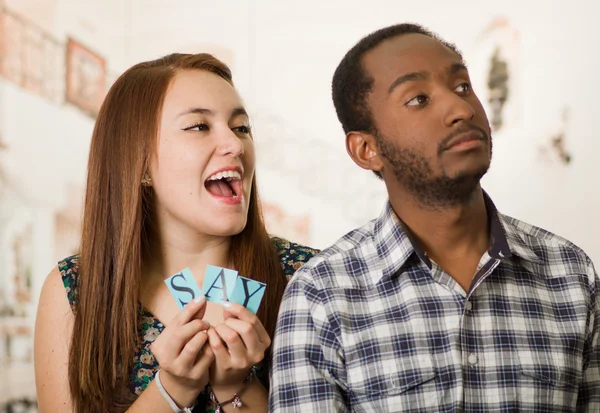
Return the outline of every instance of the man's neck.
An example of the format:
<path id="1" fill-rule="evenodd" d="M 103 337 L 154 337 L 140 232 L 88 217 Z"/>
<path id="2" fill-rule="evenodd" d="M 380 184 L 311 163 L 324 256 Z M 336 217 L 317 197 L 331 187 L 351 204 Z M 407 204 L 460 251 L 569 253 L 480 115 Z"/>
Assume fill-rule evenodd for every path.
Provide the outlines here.
<path id="1" fill-rule="evenodd" d="M 483 192 L 479 186 L 475 195 L 466 203 L 450 207 L 440 208 L 429 208 L 418 203 L 415 198 L 406 193 L 399 193 L 395 196 L 390 195 L 390 202 L 395 212 L 408 229 L 420 248 L 427 254 L 429 258 L 453 276 L 466 290 L 474 273 L 480 259 L 489 246 L 489 221 Z"/>

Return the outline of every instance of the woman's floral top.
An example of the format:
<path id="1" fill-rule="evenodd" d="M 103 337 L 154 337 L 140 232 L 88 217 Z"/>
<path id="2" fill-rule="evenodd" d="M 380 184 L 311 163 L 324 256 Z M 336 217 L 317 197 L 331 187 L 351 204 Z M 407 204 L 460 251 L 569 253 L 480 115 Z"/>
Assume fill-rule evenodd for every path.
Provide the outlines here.
<path id="1" fill-rule="evenodd" d="M 131 392 L 139 396 L 152 380 L 158 370 L 159 366 L 150 349 L 152 343 L 164 329 L 164 325 L 152 314 L 146 310 L 140 305 L 138 310 L 139 316 L 139 326 L 137 347 L 133 359 L 129 385 Z M 317 254 L 317 250 L 296 244 L 280 238 L 272 238 L 273 243 L 279 254 L 284 275 L 289 280 L 296 270 Z M 74 255 L 59 262 L 59 267 L 70 305 L 75 311 L 77 303 L 77 291 L 79 263 L 79 255 Z M 215 412 L 209 402 L 207 391 L 200 394 L 194 412 Z M 255 371 L 258 377 L 264 382 L 266 372 L 262 372 L 260 366 L 256 366 Z"/>

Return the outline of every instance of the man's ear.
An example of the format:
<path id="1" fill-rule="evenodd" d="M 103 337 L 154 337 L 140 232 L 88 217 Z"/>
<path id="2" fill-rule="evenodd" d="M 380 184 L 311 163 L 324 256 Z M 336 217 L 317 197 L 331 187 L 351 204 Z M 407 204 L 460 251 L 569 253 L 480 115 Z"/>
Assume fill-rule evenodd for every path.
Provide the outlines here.
<path id="1" fill-rule="evenodd" d="M 346 148 L 347 152 L 355 163 L 361 168 L 374 171 L 379 172 L 383 169 L 383 165 L 376 139 L 373 135 L 365 132 L 349 132 L 346 136 Z"/>

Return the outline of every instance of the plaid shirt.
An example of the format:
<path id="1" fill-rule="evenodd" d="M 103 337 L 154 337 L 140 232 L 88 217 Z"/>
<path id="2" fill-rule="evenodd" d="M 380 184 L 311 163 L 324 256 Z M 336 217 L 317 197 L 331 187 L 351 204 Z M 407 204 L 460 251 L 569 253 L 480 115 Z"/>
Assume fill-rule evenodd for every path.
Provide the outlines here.
<path id="1" fill-rule="evenodd" d="M 553 234 L 498 213 L 486 194 L 491 236 L 490 249 L 483 255 L 468 293 L 419 249 L 388 204 L 379 218 L 348 234 L 298 271 L 286 289 L 274 340 L 269 411 L 277 412 L 464 412 L 600 412 L 600 281 L 588 256 L 575 245 Z"/>

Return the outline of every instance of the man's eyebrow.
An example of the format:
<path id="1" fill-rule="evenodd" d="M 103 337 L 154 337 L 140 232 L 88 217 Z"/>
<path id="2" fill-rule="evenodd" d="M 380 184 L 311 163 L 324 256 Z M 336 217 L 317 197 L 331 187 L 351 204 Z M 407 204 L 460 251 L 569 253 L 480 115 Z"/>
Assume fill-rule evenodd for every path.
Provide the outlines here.
<path id="1" fill-rule="evenodd" d="M 403 84 L 408 82 L 415 81 L 428 80 L 431 76 L 429 72 L 423 71 L 413 72 L 405 74 L 400 76 L 392 83 L 388 89 L 388 94 L 390 94 L 398 87 Z M 445 70 L 448 74 L 452 75 L 457 73 L 461 71 L 468 71 L 468 70 L 465 64 L 461 62 L 462 63 L 454 63 L 447 67 Z"/>
<path id="2" fill-rule="evenodd" d="M 461 62 L 462 63 L 455 63 L 449 66 L 446 70 L 447 73 L 450 74 L 456 74 L 457 72 L 464 71 L 468 71 L 468 69 L 465 64 Z"/>
<path id="3" fill-rule="evenodd" d="M 430 76 L 429 72 L 422 71 L 420 72 L 413 72 L 402 75 L 397 78 L 390 86 L 388 90 L 388 94 L 391 94 L 396 88 L 405 83 L 413 81 L 428 80 Z"/>

